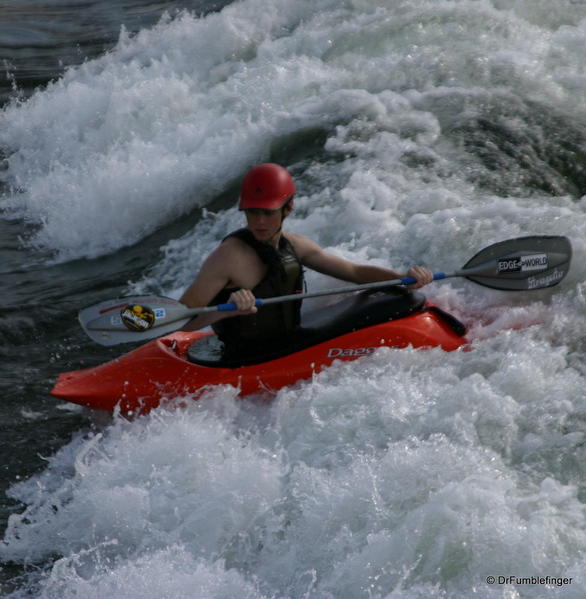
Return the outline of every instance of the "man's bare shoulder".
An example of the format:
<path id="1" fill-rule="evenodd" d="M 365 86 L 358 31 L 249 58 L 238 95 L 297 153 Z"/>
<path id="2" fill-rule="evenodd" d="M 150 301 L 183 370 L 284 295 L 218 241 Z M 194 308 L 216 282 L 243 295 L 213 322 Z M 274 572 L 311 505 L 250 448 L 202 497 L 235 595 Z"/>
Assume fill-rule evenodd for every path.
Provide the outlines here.
<path id="1" fill-rule="evenodd" d="M 229 237 L 223 241 L 211 252 L 206 260 L 206 263 L 217 264 L 215 263 L 230 264 L 244 257 L 255 254 L 248 245 L 239 239 L 234 237 Z"/>
<path id="2" fill-rule="evenodd" d="M 254 250 L 246 243 L 236 238 L 228 238 L 221 243 L 207 258 L 199 271 L 211 277 L 221 277 L 225 282 L 225 286 L 233 286 L 245 288 L 252 288 L 258 283 L 264 274 L 266 268 L 263 264 Z"/>
<path id="3" fill-rule="evenodd" d="M 304 236 L 294 233 L 286 232 L 286 237 L 292 244 L 299 259 L 303 261 L 309 255 L 316 252 L 320 252 L 321 250 L 320 246 L 314 241 Z"/>

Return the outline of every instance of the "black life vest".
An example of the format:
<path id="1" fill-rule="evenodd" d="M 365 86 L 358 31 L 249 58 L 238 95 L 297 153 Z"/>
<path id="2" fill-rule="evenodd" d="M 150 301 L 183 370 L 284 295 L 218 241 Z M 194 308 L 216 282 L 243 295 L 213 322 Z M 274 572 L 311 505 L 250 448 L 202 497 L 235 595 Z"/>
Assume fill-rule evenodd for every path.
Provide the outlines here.
<path id="1" fill-rule="evenodd" d="M 231 354 L 258 349 L 264 342 L 284 344 L 300 325 L 301 300 L 273 304 L 260 308 L 255 315 L 228 317 L 211 326 L 224 344 L 226 352 Z M 278 248 L 258 241 L 248 229 L 243 228 L 230 234 L 225 238 L 236 237 L 251 247 L 267 267 L 267 271 L 264 277 L 251 291 L 258 298 L 267 298 L 302 292 L 304 284 L 303 269 L 292 245 L 285 236 L 281 235 Z M 223 288 L 212 300 L 209 305 L 215 305 L 227 302 L 230 294 L 239 288 Z"/>

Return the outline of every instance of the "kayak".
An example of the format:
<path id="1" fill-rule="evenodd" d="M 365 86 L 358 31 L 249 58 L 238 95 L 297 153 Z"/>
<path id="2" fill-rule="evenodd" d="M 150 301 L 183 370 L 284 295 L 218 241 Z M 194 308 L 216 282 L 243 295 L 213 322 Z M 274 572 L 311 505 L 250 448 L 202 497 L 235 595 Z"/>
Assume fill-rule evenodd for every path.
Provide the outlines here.
<path id="1" fill-rule="evenodd" d="M 194 316 L 211 311 L 237 310 L 236 304 L 191 308 L 171 298 L 148 296 L 116 298 L 85 308 L 79 312 L 79 321 L 87 335 L 97 343 L 108 346 L 160 337 L 121 357 L 97 367 L 61 374 L 51 393 L 56 397 L 91 408 L 129 413 L 148 412 L 168 399 L 184 395 L 196 399 L 212 385 L 233 385 L 242 396 L 276 391 L 319 372 L 337 360 L 349 361 L 371 354 L 381 347 L 440 347 L 447 351 L 453 351 L 467 344 L 465 327 L 455 317 L 428 303 L 422 294 L 403 287 L 415 283 L 414 279 L 404 277 L 393 281 L 382 281 L 328 290 L 255 300 L 259 306 L 328 295 L 352 293 L 350 297 L 333 305 L 303 313 L 301 326 L 287 343 L 263 342 L 239 358 L 229 359 L 217 336 L 209 332 L 174 332 L 187 324 Z M 553 287 L 562 281 L 570 269 L 572 250 L 570 239 L 562 236 L 533 235 L 497 242 L 478 252 L 458 271 L 433 273 L 434 281 L 459 276 L 488 288 L 512 291 L 529 291 Z"/>
<path id="2" fill-rule="evenodd" d="M 410 346 L 416 348 L 440 347 L 451 352 L 466 344 L 465 328 L 456 318 L 427 302 L 421 293 L 395 287 L 382 291 L 358 293 L 338 303 L 304 313 L 299 332 L 287 346 L 262 350 L 237 360 L 225 358 L 217 336 L 208 331 L 176 332 L 151 341 L 120 357 L 96 367 L 61 374 L 51 392 L 55 397 L 90 408 L 111 411 L 118 410 L 125 414 L 148 412 L 168 400 L 182 395 L 197 399 L 207 389 L 216 385 L 233 385 L 242 396 L 260 393 L 273 393 L 300 380 L 310 378 L 337 360 L 351 361 L 370 354 L 382 347 L 404 348 Z"/>
<path id="3" fill-rule="evenodd" d="M 382 347 L 404 348 L 410 346 L 417 348 L 440 347 L 447 351 L 453 351 L 466 344 L 465 327 L 453 316 L 428 303 L 421 293 L 395 288 L 382 292 L 357 294 L 338 303 L 304 314 L 300 330 L 294 343 L 282 348 L 246 356 L 237 361 L 224 359 L 220 341 L 212 332 L 176 332 L 154 340 L 116 359 L 96 367 L 64 373 L 60 375 L 51 393 L 55 397 L 90 408 L 111 411 L 118 409 L 123 414 L 145 413 L 157 407 L 166 400 L 184 395 L 196 399 L 207 389 L 216 385 L 232 385 L 244 396 L 259 393 L 273 393 L 300 380 L 309 378 L 337 360 L 351 361 L 370 354 Z"/>

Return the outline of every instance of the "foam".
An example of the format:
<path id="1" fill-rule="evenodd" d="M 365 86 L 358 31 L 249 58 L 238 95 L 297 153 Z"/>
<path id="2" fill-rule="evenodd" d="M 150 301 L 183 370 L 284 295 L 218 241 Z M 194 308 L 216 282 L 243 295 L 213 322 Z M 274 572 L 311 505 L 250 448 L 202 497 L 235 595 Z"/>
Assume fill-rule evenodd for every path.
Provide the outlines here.
<path id="1" fill-rule="evenodd" d="M 268 157 L 269 148 L 296 134 L 315 129 L 337 129 L 324 148 L 333 157 L 364 156 L 362 161 L 344 160 L 326 165 L 325 179 L 339 182 L 334 197 L 349 176 L 358 185 L 370 165 L 386 166 L 395 199 L 384 198 L 369 184 L 364 188 L 392 211 L 402 194 L 441 191 L 466 204 L 472 192 L 456 171 L 446 178 L 451 162 L 466 164 L 466 156 L 444 136 L 446 111 L 458 95 L 469 111 L 474 111 L 506 85 L 513 104 L 523 98 L 576 107 L 581 96 L 575 82 L 580 72 L 575 40 L 581 35 L 579 26 L 561 28 L 554 36 L 508 12 L 496 10 L 487 2 L 444 4 L 441 8 L 422 1 L 406 9 L 377 7 L 369 2 L 353 8 L 324 0 L 311 8 L 301 3 L 250 0 L 198 19 L 188 13 L 131 37 L 123 33 L 114 51 L 72 70 L 24 103 L 16 103 L 1 111 L 0 143 L 7 155 L 4 179 L 14 190 L 1 200 L 5 211 L 39 226 L 32 243 L 55 253 L 58 260 L 97 256 L 137 242 L 158 228 L 214 198 L 252 164 Z M 370 221 L 364 213 L 355 215 L 357 224 L 368 228 Z M 405 155 L 425 168 L 405 164 Z M 564 73 L 558 77 L 558 62 L 562 60 Z"/>
<path id="2" fill-rule="evenodd" d="M 356 363 L 338 363 L 312 380 L 282 391 L 272 404 L 237 400 L 229 388 L 212 390 L 204 400 L 160 410 L 130 423 L 118 417 L 101 434 L 78 438 L 50 459 L 47 471 L 13 487 L 12 496 L 30 505 L 24 514 L 11 516 L 1 556 L 18 561 L 47 560 L 56 553 L 66 556 L 52 566 L 41 585 L 47 597 L 85 592 L 94 597 L 114 589 L 119 595 L 157 597 L 163 592 L 185 594 L 189 584 L 224 597 L 235 584 L 242 584 L 251 597 L 293 596 L 385 597 L 394 589 L 409 598 L 438 584 L 448 597 L 464 596 L 471 583 L 490 596 L 485 577 L 498 574 L 577 576 L 581 568 L 585 515 L 577 492 L 584 473 L 579 451 L 584 439 L 577 416 L 585 410 L 584 377 L 568 367 L 566 349 L 551 353 L 551 347 L 530 330 L 506 332 L 482 343 L 472 353 L 383 349 Z M 561 449 L 566 457 L 564 464 L 558 458 Z"/>

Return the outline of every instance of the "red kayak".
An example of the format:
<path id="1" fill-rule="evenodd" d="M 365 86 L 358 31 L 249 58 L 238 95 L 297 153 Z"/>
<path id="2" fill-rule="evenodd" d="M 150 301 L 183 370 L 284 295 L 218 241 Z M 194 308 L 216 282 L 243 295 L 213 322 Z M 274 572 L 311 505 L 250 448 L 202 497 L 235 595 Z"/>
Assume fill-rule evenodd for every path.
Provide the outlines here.
<path id="1" fill-rule="evenodd" d="M 216 335 L 206 332 L 177 332 L 152 341 L 114 360 L 97 367 L 61 374 L 51 393 L 56 397 L 91 408 L 113 411 L 117 406 L 122 413 L 145 413 L 158 406 L 166 399 L 187 395 L 195 399 L 209 386 L 227 384 L 237 387 L 241 396 L 264 392 L 274 392 L 301 379 L 307 379 L 336 360 L 353 360 L 370 354 L 380 347 L 440 347 L 447 351 L 455 350 L 466 343 L 464 326 L 454 317 L 427 303 L 421 293 L 395 289 L 383 292 L 357 294 L 332 306 L 322 308 L 304 315 L 300 333 L 293 344 L 270 353 L 259 353 L 236 362 L 224 360 Z"/>

